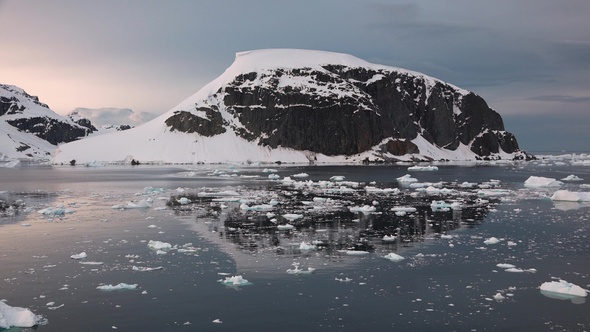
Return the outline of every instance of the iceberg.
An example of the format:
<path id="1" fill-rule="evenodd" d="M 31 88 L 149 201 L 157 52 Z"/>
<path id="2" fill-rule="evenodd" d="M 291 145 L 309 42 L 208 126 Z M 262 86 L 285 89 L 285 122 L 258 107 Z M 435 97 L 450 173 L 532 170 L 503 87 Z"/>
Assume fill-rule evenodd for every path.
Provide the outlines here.
<path id="1" fill-rule="evenodd" d="M 41 315 L 36 315 L 28 309 L 20 307 L 13 307 L 1 301 L 0 302 L 0 329 L 9 329 L 12 327 L 33 327 L 37 325 L 41 325 L 46 323 L 46 320 Z"/>
<path id="2" fill-rule="evenodd" d="M 302 269 L 298 266 L 301 264 L 297 263 L 293 263 L 293 269 L 287 269 L 286 273 L 287 272 L 289 274 L 306 275 L 311 274 L 317 269 L 309 267 L 308 267 L 307 271 Z"/>
<path id="3" fill-rule="evenodd" d="M 331 178 L 330 176 L 330 181 L 337 182 L 341 182 L 345 180 L 345 176 L 332 176 Z"/>
<path id="4" fill-rule="evenodd" d="M 303 251 L 307 251 L 316 250 L 317 248 L 316 246 L 307 242 L 304 241 L 300 243 L 299 248 L 299 249 Z"/>
<path id="5" fill-rule="evenodd" d="M 544 282 L 540 287 L 541 292 L 545 295 L 548 295 L 545 293 L 556 293 L 564 296 L 563 299 L 570 299 L 573 297 L 586 297 L 588 292 L 588 291 L 584 289 L 579 286 L 561 279 L 557 281 Z"/>
<path id="6" fill-rule="evenodd" d="M 382 237 L 382 241 L 387 242 L 392 242 L 396 240 L 396 236 L 390 235 L 385 235 Z"/>
<path id="7" fill-rule="evenodd" d="M 369 214 L 376 211 L 376 208 L 373 206 L 365 205 L 361 207 L 351 207 L 349 208 L 350 212 L 354 212 L 352 213 L 359 212 L 365 214 Z"/>
<path id="8" fill-rule="evenodd" d="M 277 225 L 277 229 L 282 230 L 292 230 L 296 227 L 290 224 L 286 224 L 284 225 Z"/>
<path id="9" fill-rule="evenodd" d="M 566 177 L 561 179 L 561 181 L 582 181 L 583 179 L 577 176 L 572 174 L 573 175 L 570 175 Z"/>
<path id="10" fill-rule="evenodd" d="M 435 166 L 412 166 L 407 168 L 408 171 L 437 171 L 439 167 Z"/>
<path id="11" fill-rule="evenodd" d="M 191 203 L 191 200 L 185 197 L 181 197 L 181 198 L 177 200 L 178 203 L 182 205 L 186 205 Z"/>
<path id="12" fill-rule="evenodd" d="M 418 182 L 418 179 L 412 177 L 411 175 L 407 174 L 406 175 L 396 178 L 396 179 L 400 184 L 405 185 L 409 185 L 407 184 Z"/>
<path id="13" fill-rule="evenodd" d="M 382 257 L 389 260 L 393 262 L 398 262 L 406 258 L 404 258 L 404 257 L 395 253 L 390 253 Z"/>
<path id="14" fill-rule="evenodd" d="M 483 244 L 490 245 L 496 244 L 500 242 L 500 240 L 495 237 L 491 237 L 487 239 L 483 242 L 485 243 Z"/>
<path id="15" fill-rule="evenodd" d="M 542 188 L 561 187 L 564 183 L 553 178 L 540 177 L 536 176 L 530 176 L 524 183 L 525 188 L 526 187 L 533 188 Z"/>
<path id="16" fill-rule="evenodd" d="M 251 285 L 252 283 L 245 279 L 240 275 L 237 276 L 226 277 L 225 279 L 223 279 L 218 281 L 228 286 L 240 286 Z"/>
<path id="17" fill-rule="evenodd" d="M 73 259 L 78 260 L 86 258 L 87 256 L 86 252 L 80 252 L 82 253 L 71 255 L 70 258 Z"/>
<path id="18" fill-rule="evenodd" d="M 116 285 L 102 285 L 97 287 L 98 290 L 107 291 L 127 290 L 132 290 L 136 289 L 138 285 L 136 284 L 132 284 L 120 283 Z"/>
<path id="19" fill-rule="evenodd" d="M 284 214 L 281 216 L 291 222 L 292 222 L 299 219 L 303 218 L 303 215 L 299 214 Z"/>
<path id="20" fill-rule="evenodd" d="M 170 243 L 159 241 L 150 240 L 148 243 L 148 247 L 152 250 L 157 250 L 155 251 L 162 250 L 168 250 L 172 249 L 172 245 Z"/>
<path id="21" fill-rule="evenodd" d="M 439 201 L 433 200 L 431 203 L 431 207 L 432 211 L 438 211 L 445 212 L 450 210 L 452 206 L 444 201 Z"/>
<path id="22" fill-rule="evenodd" d="M 581 202 L 590 202 L 590 192 L 573 192 L 566 190 L 558 190 L 552 195 L 551 200 L 556 201 L 560 201 Z"/>
<path id="23" fill-rule="evenodd" d="M 148 272 L 152 271 L 161 270 L 164 268 L 162 267 L 152 267 L 154 268 L 146 267 L 139 267 L 134 265 L 133 267 L 132 265 L 132 270 L 135 271 L 144 272 Z"/>

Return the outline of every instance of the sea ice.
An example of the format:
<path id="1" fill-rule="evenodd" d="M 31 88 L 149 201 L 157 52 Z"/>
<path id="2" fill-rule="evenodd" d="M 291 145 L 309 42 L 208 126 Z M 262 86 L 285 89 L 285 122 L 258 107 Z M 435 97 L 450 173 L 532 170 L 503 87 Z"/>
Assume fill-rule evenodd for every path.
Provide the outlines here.
<path id="1" fill-rule="evenodd" d="M 577 285 L 568 282 L 564 280 L 555 281 L 545 282 L 540 286 L 540 290 L 543 292 L 557 293 L 569 296 L 583 297 L 587 296 L 588 291 L 584 289 Z"/>
<path id="2" fill-rule="evenodd" d="M 191 200 L 185 197 L 181 197 L 181 198 L 177 200 L 178 203 L 182 205 L 186 205 L 191 203 Z"/>
<path id="3" fill-rule="evenodd" d="M 491 237 L 487 239 L 484 242 L 484 244 L 489 245 L 496 244 L 500 242 L 500 240 L 495 237 Z"/>
<path id="4" fill-rule="evenodd" d="M 218 281 L 222 283 L 229 286 L 240 286 L 251 285 L 251 283 L 240 275 L 236 276 L 226 277 L 226 278 Z"/>
<path id="5" fill-rule="evenodd" d="M 526 187 L 532 188 L 547 187 L 559 187 L 563 185 L 563 182 L 557 180 L 553 178 L 540 177 L 536 176 L 530 176 L 524 183 L 525 188 Z"/>
<path id="6" fill-rule="evenodd" d="M 299 248 L 300 250 L 307 251 L 316 250 L 317 248 L 316 246 L 307 242 L 304 241 L 300 243 Z"/>
<path id="7" fill-rule="evenodd" d="M 506 263 L 500 263 L 496 265 L 498 267 L 504 269 L 515 268 L 515 265 Z"/>
<path id="8" fill-rule="evenodd" d="M 386 255 L 383 257 L 389 260 L 394 262 L 398 262 L 406 258 L 404 258 L 404 257 L 395 253 L 390 253 Z"/>
<path id="9" fill-rule="evenodd" d="M 303 215 L 299 214 L 283 214 L 282 216 L 289 221 L 292 222 L 299 219 L 303 218 Z"/>
<path id="10" fill-rule="evenodd" d="M 418 179 L 412 177 L 411 175 L 407 174 L 406 175 L 396 178 L 397 181 L 402 184 L 409 185 L 407 184 L 418 182 Z"/>
<path id="11" fill-rule="evenodd" d="M 33 327 L 33 326 L 46 323 L 45 319 L 40 315 L 36 315 L 28 309 L 20 307 L 13 307 L 1 301 L 0 302 L 0 329 L 9 329 L 12 327 Z"/>
<path id="12" fill-rule="evenodd" d="M 172 245 L 169 243 L 160 241 L 150 240 L 148 243 L 148 247 L 153 250 L 168 250 L 172 249 Z"/>
<path id="13" fill-rule="evenodd" d="M 332 176 L 331 178 L 330 176 L 330 181 L 337 182 L 341 182 L 345 180 L 345 176 Z"/>
<path id="14" fill-rule="evenodd" d="M 276 180 L 280 179 L 280 176 L 276 174 L 272 173 L 273 174 L 269 174 L 267 178 L 270 180 Z"/>
<path id="15" fill-rule="evenodd" d="M 558 190 L 552 195 L 551 200 L 556 201 L 562 201 L 583 202 L 590 202 L 590 192 L 573 192 L 566 190 Z"/>
<path id="16" fill-rule="evenodd" d="M 132 268 L 133 271 L 146 272 L 152 271 L 161 270 L 164 268 L 162 267 L 152 267 L 154 268 L 148 267 L 139 267 L 134 265 Z"/>
<path id="17" fill-rule="evenodd" d="M 435 166 L 412 166 L 407 168 L 408 171 L 437 171 L 439 167 Z"/>
<path id="18" fill-rule="evenodd" d="M 290 224 L 286 224 L 284 225 L 277 225 L 277 229 L 282 230 L 292 230 L 296 227 Z"/>
<path id="19" fill-rule="evenodd" d="M 132 290 L 136 289 L 138 285 L 136 284 L 132 284 L 120 283 L 116 285 L 102 285 L 97 287 L 97 289 L 105 291 L 127 290 Z"/>
<path id="20" fill-rule="evenodd" d="M 308 177 L 310 176 L 306 173 L 300 173 L 292 175 L 292 177 L 299 178 L 303 178 Z"/>
<path id="21" fill-rule="evenodd" d="M 38 211 L 39 215 L 40 214 L 51 216 L 62 216 L 66 214 L 70 214 L 75 212 L 74 210 L 65 208 L 63 206 L 59 206 L 54 208 L 49 207 Z"/>
<path id="22" fill-rule="evenodd" d="M 365 205 L 361 207 L 354 206 L 356 207 L 349 207 L 350 212 L 357 213 L 355 212 L 359 212 L 365 214 L 371 214 L 371 213 L 376 211 L 376 208 L 373 206 Z"/>
<path id="23" fill-rule="evenodd" d="M 382 241 L 387 242 L 392 242 L 396 240 L 396 236 L 390 235 L 385 235 L 382 237 Z"/>
<path id="24" fill-rule="evenodd" d="M 573 175 L 570 175 L 566 177 L 561 179 L 561 181 L 582 181 L 583 179 L 577 176 L 572 174 Z"/>
<path id="25" fill-rule="evenodd" d="M 357 250 L 347 250 L 344 252 L 348 255 L 355 256 L 362 256 L 370 254 L 371 253 L 367 251 Z"/>
<path id="26" fill-rule="evenodd" d="M 444 201 L 439 201 L 433 200 L 431 203 L 431 207 L 432 211 L 448 211 L 451 209 L 451 205 L 447 203 Z"/>
<path id="27" fill-rule="evenodd" d="M 86 252 L 80 252 L 82 253 L 71 255 L 70 258 L 73 259 L 78 260 L 86 258 L 87 256 Z"/>
<path id="28" fill-rule="evenodd" d="M 288 269 L 285 271 L 289 274 L 293 274 L 304 275 L 311 274 L 317 269 L 309 267 L 308 268 L 307 270 L 302 269 L 299 267 L 299 263 L 293 263 L 294 268 L 292 269 Z"/>

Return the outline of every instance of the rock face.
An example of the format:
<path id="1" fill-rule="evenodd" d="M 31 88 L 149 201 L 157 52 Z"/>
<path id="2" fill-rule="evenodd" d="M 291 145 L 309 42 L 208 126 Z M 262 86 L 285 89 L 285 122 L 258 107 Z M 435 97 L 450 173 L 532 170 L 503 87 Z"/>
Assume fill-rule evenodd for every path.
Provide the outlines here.
<path id="1" fill-rule="evenodd" d="M 40 102 L 38 97 L 29 95 L 23 90 L 14 86 L 0 84 L 0 140 L 3 144 L 0 154 L 20 158 L 32 158 L 47 159 L 57 144 L 70 142 L 86 136 L 93 131 L 88 126 L 77 124 L 65 117 L 59 115 L 50 110 L 46 104 Z"/>
<path id="2" fill-rule="evenodd" d="M 489 107 L 483 99 L 475 94 L 420 74 L 383 66 L 334 63 L 320 61 L 316 67 L 309 66 L 259 67 L 254 71 L 241 72 L 203 101 L 196 101 L 194 109 L 178 111 L 165 122 L 172 130 L 211 136 L 223 133 L 226 126 L 242 138 L 270 148 L 284 147 L 332 156 L 359 154 L 377 147 L 386 159 L 399 155 L 420 153 L 418 146 L 409 142 L 420 136 L 439 149 L 454 151 L 462 145 L 466 146 L 478 157 L 498 157 L 499 153 L 512 154 L 520 152 L 515 136 L 505 131 L 501 116 Z M 227 112 L 225 120 L 219 110 Z M 293 56 L 307 56 L 298 52 Z"/>

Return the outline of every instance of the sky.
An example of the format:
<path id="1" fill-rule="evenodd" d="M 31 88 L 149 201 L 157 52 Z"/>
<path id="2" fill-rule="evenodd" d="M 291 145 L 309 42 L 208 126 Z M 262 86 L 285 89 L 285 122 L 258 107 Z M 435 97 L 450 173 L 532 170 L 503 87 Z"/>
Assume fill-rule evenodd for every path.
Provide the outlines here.
<path id="1" fill-rule="evenodd" d="M 379 0 L 177 0 L 173 1 L 131 0 L 60 0 L 44 1 L 22 0 L 0 0 L 0 28 L 2 32 L 0 52 L 0 83 L 15 85 L 36 96 L 58 114 L 66 114 L 78 107 L 94 108 L 115 107 L 161 114 L 169 110 L 221 74 L 233 62 L 236 52 L 269 48 L 299 48 L 348 53 L 370 62 L 414 70 L 474 92 L 484 98 L 503 118 L 507 130 L 515 134 L 522 149 L 529 151 L 590 151 L 590 0 L 499 0 L 493 1 L 459 0 L 415 1 Z"/>

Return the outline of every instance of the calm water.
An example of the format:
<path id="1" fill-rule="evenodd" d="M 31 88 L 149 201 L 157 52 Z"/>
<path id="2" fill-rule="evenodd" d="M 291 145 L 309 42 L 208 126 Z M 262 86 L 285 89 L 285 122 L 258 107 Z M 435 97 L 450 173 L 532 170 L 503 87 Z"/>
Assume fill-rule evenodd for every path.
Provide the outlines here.
<path id="1" fill-rule="evenodd" d="M 527 164 L 489 167 L 440 166 L 438 171 L 410 173 L 422 182 L 445 181 L 445 186 L 466 193 L 450 197 L 409 194 L 415 190 L 403 189 L 400 195 L 366 195 L 363 189 L 354 194 L 321 194 L 313 187 L 297 189 L 268 181 L 262 167 L 232 168 L 217 166 L 226 176 L 212 176 L 215 167 L 110 167 L 96 168 L 29 166 L 18 169 L 0 169 L 0 199 L 20 206 L 15 213 L 0 217 L 0 297 L 10 305 L 26 307 L 48 319 L 48 324 L 35 328 L 40 331 L 215 331 L 320 331 L 357 331 L 361 329 L 376 331 L 578 331 L 590 330 L 590 304 L 547 298 L 537 289 L 544 282 L 560 278 L 590 289 L 590 207 L 580 204 L 556 205 L 549 199 L 550 191 L 524 189 L 523 182 L 531 175 L 561 178 L 574 174 L 586 180 L 565 185 L 568 189 L 581 191 L 580 184 L 590 184 L 590 167 Z M 334 175 L 346 175 L 346 180 L 360 182 L 381 188 L 397 188 L 396 178 L 408 173 L 405 166 L 331 166 L 273 167 L 281 177 L 305 172 L 310 176 L 299 180 L 327 180 Z M 236 191 L 252 205 L 268 202 L 272 197 L 279 202 L 273 213 L 303 213 L 294 231 L 278 231 L 265 212 L 244 212 L 236 202 L 218 202 L 209 197 L 198 197 L 197 192 Z M 499 188 L 510 190 L 504 198 L 487 198 L 489 204 L 475 204 L 475 190 L 459 189 L 457 183 L 470 182 L 482 183 L 494 178 L 501 181 Z M 460 211 L 432 212 L 429 204 L 432 199 L 463 200 L 465 207 Z M 185 253 L 174 249 L 160 256 L 146 246 L 150 239 L 195 249 Z M 309 203 L 316 197 L 329 197 L 341 206 L 311 213 Z M 218 281 L 232 275 L 242 275 L 251 285 L 227 288 Z M 366 215 L 347 212 L 349 207 L 374 203 L 381 214 Z M 123 210 L 112 207 L 149 198 L 153 200 L 152 208 Z M 95 289 L 101 284 L 138 284 L 135 290 L 106 292 Z M 44 216 L 36 211 L 62 205 L 75 212 L 62 216 Z M 311 275 L 286 274 L 294 262 L 318 269 Z M 397 217 L 388 210 L 396 205 L 415 205 L 417 213 Z M 523 269 L 536 268 L 536 272 L 509 273 L 496 266 L 507 262 Z M 361 244 L 371 253 L 361 256 L 349 256 L 341 251 Z M 300 242 L 322 241 L 323 246 L 313 251 L 299 251 Z M 86 262 L 103 262 L 99 265 L 84 265 L 69 256 L 86 251 Z M 406 258 L 394 263 L 382 257 L 392 251 Z M 132 266 L 164 268 L 148 272 L 133 271 Z M 390 234 L 398 235 L 396 242 L 382 242 L 381 237 Z M 482 242 L 492 236 L 502 240 L 498 244 L 486 245 Z M 174 203 L 181 197 L 189 197 L 194 203 L 183 205 Z M 492 299 L 499 292 L 506 298 L 502 302 Z M 163 192 L 144 191 L 147 187 L 162 188 Z"/>

